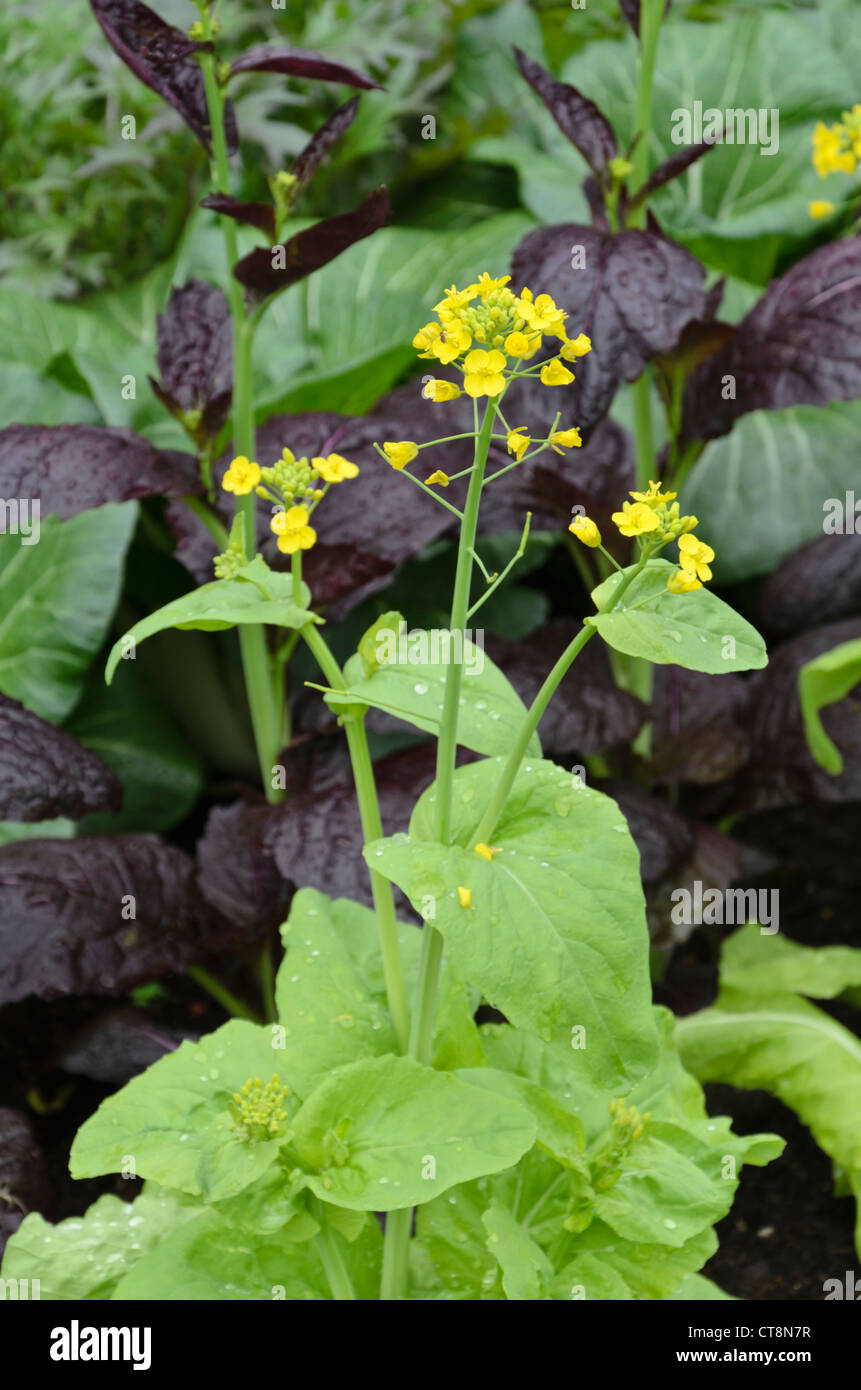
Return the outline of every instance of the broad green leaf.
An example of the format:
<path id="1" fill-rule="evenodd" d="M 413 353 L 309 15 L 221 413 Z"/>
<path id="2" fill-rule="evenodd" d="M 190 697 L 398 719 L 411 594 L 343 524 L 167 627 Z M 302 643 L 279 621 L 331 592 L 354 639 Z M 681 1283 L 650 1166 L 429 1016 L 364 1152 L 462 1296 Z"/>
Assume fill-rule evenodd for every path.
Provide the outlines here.
<path id="1" fill-rule="evenodd" d="M 670 1294 L 669 1298 L 673 1301 L 736 1301 L 733 1296 L 720 1289 L 713 1281 L 699 1274 L 687 1274 L 674 1293 Z"/>
<path id="2" fill-rule="evenodd" d="M 546 1290 L 553 1276 L 553 1267 L 547 1256 L 515 1218 L 504 1208 L 494 1203 L 489 1206 L 482 1219 L 487 1232 L 488 1248 L 500 1266 L 503 1286 L 507 1299 L 520 1301 L 547 1298 Z"/>
<path id="3" fill-rule="evenodd" d="M 565 1167 L 582 1166 L 578 1160 L 585 1147 L 584 1129 L 581 1120 L 544 1088 L 536 1083 L 512 1072 L 499 1070 L 491 1066 L 483 1065 L 460 1072 L 463 1080 L 523 1103 L 534 1116 L 537 1127 L 536 1142 Z"/>
<path id="4" fill-rule="evenodd" d="M 844 502 L 847 491 L 857 487 L 856 459 L 861 448 L 861 402 L 835 402 L 826 407 L 799 406 L 776 411 L 755 411 L 741 418 L 729 434 L 708 444 L 684 486 L 685 509 L 700 517 L 700 530 L 717 552 L 713 567 L 719 584 L 771 573 L 780 561 L 806 543 L 822 535 L 828 499 Z"/>
<path id="5" fill-rule="evenodd" d="M 600 611 L 609 601 L 620 578 L 618 574 L 611 576 L 591 592 L 599 613 L 586 619 L 610 646 L 629 655 L 645 658 L 656 664 L 672 664 L 714 674 L 760 668 L 768 664 L 765 643 L 757 631 L 729 606 L 704 586 L 692 593 L 674 594 L 667 589 L 667 578 L 677 569 L 666 560 L 654 558 L 631 583 L 618 607 L 606 613 Z"/>
<path id="6" fill-rule="evenodd" d="M 555 1275 L 551 1296 L 557 1300 L 594 1301 L 662 1300 L 672 1297 L 684 1278 L 700 1269 L 717 1249 L 717 1240 L 712 1230 L 706 1230 L 679 1247 L 650 1245 L 621 1238 L 615 1231 L 598 1219 L 576 1238 L 573 1257 Z"/>
<path id="7" fill-rule="evenodd" d="M 815 998 L 833 998 L 855 986 L 861 986 L 861 950 L 849 947 L 806 947 L 781 934 L 763 935 L 754 923 L 738 929 L 724 942 L 721 955 L 721 984 L 749 993 L 767 995 L 775 992 L 792 991 Z"/>
<path id="8" fill-rule="evenodd" d="M 53 1225 L 36 1212 L 28 1215 L 7 1243 L 2 1269 L 3 1279 L 39 1279 L 41 1299 L 57 1301 L 108 1300 L 119 1281 L 135 1264 L 163 1243 L 180 1226 L 199 1215 L 202 1208 L 177 1194 L 148 1184 L 142 1193 L 129 1203 L 109 1194 L 99 1197 L 82 1217 L 69 1218 Z"/>
<path id="9" fill-rule="evenodd" d="M 344 1066 L 323 1082 L 296 1115 L 292 1144 L 302 1161 L 317 1171 L 305 1181 L 322 1200 L 358 1210 L 391 1210 L 425 1202 L 458 1183 L 511 1166 L 533 1144 L 536 1125 L 526 1109 L 515 1102 L 482 1092 L 453 1073 L 433 1071 L 405 1057 L 389 1055 Z"/>
<path id="10" fill-rule="evenodd" d="M 42 518 L 38 544 L 21 544 L 28 537 L 0 534 L 0 689 L 42 717 L 56 723 L 66 717 L 81 694 L 88 667 L 105 636 L 120 591 L 125 555 L 135 524 L 137 504 L 109 504 L 61 522 L 54 517 Z"/>
<path id="11" fill-rule="evenodd" d="M 233 1097 L 249 1079 L 259 1078 L 265 1085 L 274 1074 L 285 1083 L 277 1031 L 234 1019 L 197 1043 L 185 1042 L 108 1098 L 77 1132 L 70 1156 L 70 1170 L 76 1178 L 123 1171 L 131 1157 L 137 1174 L 194 1196 L 201 1195 L 212 1201 L 233 1195 L 262 1176 L 275 1161 L 285 1138 L 286 1120 L 272 1137 L 243 1138 L 238 1131 L 238 1118 Z M 288 1114 L 297 1106 L 293 1094 L 282 1103 Z"/>
<path id="12" fill-rule="evenodd" d="M 461 646 L 458 634 L 441 629 L 431 631 L 413 630 L 399 639 L 394 629 L 391 633 L 392 654 L 404 659 L 388 660 L 370 675 L 365 676 L 361 660 L 351 659 L 346 668 L 348 690 L 325 698 L 339 709 L 346 705 L 364 705 L 381 709 L 435 736 L 440 732 L 446 683 L 456 660 L 464 666 L 458 714 L 458 743 L 487 756 L 508 751 L 525 719 L 527 710 L 507 679 L 482 650 L 466 639 Z M 540 756 L 540 745 L 536 734 L 531 737 L 528 752 Z"/>
<path id="13" fill-rule="evenodd" d="M 840 700 L 861 681 L 861 639 L 843 643 L 805 664 L 799 672 L 799 695 L 808 745 L 817 762 L 830 774 L 839 775 L 843 769 L 843 757 L 824 729 L 820 715 L 821 709 Z"/>
<path id="14" fill-rule="evenodd" d="M 297 628 L 320 620 L 306 608 L 295 604 L 292 595 L 292 581 L 289 575 L 267 570 L 263 584 L 269 595 L 252 579 L 219 580 L 206 584 L 171 602 L 138 622 L 113 645 L 106 667 L 106 680 L 109 684 L 130 640 L 138 643 L 159 632 L 169 628 L 216 630 L 243 624 L 270 624 L 292 628 Z M 302 597 L 304 605 L 310 601 L 309 590 L 303 585 Z"/>
<path id="15" fill-rule="evenodd" d="M 540 761 L 524 763 L 492 838 L 493 861 L 464 849 L 503 769 L 503 758 L 466 765 L 455 772 L 452 834 L 457 843 L 445 848 L 435 841 L 433 786 L 421 796 L 414 812 L 409 836 L 401 835 L 366 846 L 367 862 L 399 885 L 419 912 L 442 933 L 452 965 L 467 983 L 477 988 L 516 1025 L 556 1039 L 583 1083 L 626 1089 L 654 1065 L 656 1046 L 647 964 L 647 937 L 637 851 L 617 804 L 601 794 L 579 785 L 557 765 Z M 461 907 L 458 887 L 471 890 L 470 907 Z"/>

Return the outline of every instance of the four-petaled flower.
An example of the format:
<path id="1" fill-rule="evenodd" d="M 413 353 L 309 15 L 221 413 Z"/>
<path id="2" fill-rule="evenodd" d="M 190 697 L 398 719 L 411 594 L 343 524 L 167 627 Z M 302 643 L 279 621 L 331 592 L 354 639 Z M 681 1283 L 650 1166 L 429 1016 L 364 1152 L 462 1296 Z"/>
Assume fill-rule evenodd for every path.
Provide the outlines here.
<path id="1" fill-rule="evenodd" d="M 244 456 L 238 456 L 233 459 L 222 480 L 223 489 L 236 495 L 246 495 L 253 491 L 261 481 L 262 474 L 260 465 Z"/>
<path id="2" fill-rule="evenodd" d="M 574 374 L 568 370 L 558 358 L 554 358 L 544 364 L 540 371 L 540 381 L 546 386 L 554 386 L 567 384 L 574 380 Z"/>
<path id="3" fill-rule="evenodd" d="M 394 469 L 401 470 L 418 455 L 418 447 L 413 441 L 399 441 L 397 442 L 384 442 L 383 450 L 389 462 Z"/>
<path id="4" fill-rule="evenodd" d="M 468 353 L 464 361 L 464 388 L 469 397 L 476 398 L 484 396 L 493 397 L 501 394 L 505 386 L 503 371 L 506 365 L 505 355 L 497 349 L 489 350 L 475 349 Z"/>
<path id="5" fill-rule="evenodd" d="M 588 335 L 581 333 L 576 338 L 567 340 L 560 350 L 560 356 L 566 360 L 574 360 L 589 353 L 592 347 L 591 340 Z"/>
<path id="6" fill-rule="evenodd" d="M 578 428 L 573 427 L 563 431 L 555 431 L 550 434 L 549 441 L 555 452 L 562 454 L 564 449 L 582 446 L 582 439 Z"/>
<path id="7" fill-rule="evenodd" d="M 358 466 L 335 452 L 325 457 L 315 457 L 311 459 L 311 465 L 327 483 L 335 483 L 356 477 L 359 472 Z"/>
<path id="8" fill-rule="evenodd" d="M 453 400 L 459 397 L 462 389 L 454 383 L 442 379 L 430 378 L 425 384 L 422 393 L 424 398 L 438 403 Z"/>
<path id="9" fill-rule="evenodd" d="M 692 534 L 688 533 L 679 537 L 678 543 L 680 555 L 679 562 L 682 569 L 686 574 L 701 581 L 709 581 L 712 577 L 710 562 L 716 557 L 713 549 Z"/>
<path id="10" fill-rule="evenodd" d="M 316 541 L 316 532 L 308 523 L 309 517 L 308 510 L 303 506 L 294 506 L 284 511 L 278 511 L 271 520 L 271 529 L 277 536 L 277 547 L 282 553 L 293 554 L 298 551 L 310 549 Z"/>
<path id="11" fill-rule="evenodd" d="M 626 500 L 623 504 L 623 510 L 612 514 L 612 519 L 623 536 L 637 536 L 658 529 L 660 522 L 658 517 L 651 507 L 642 502 L 630 503 Z"/>
<path id="12" fill-rule="evenodd" d="M 522 427 L 518 427 L 508 432 L 507 437 L 507 446 L 508 452 L 514 455 L 518 461 L 520 460 L 530 445 L 531 439 Z"/>

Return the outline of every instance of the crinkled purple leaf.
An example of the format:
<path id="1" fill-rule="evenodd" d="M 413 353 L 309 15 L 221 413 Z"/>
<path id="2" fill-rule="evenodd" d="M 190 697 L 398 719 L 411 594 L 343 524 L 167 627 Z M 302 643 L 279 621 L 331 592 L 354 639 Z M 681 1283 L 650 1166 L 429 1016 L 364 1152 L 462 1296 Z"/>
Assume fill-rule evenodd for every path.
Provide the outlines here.
<path id="1" fill-rule="evenodd" d="M 545 388 L 567 420 L 587 431 L 607 413 L 619 384 L 638 378 L 649 360 L 674 348 L 686 324 L 705 315 L 704 267 L 683 248 L 649 231 L 627 230 L 614 236 L 581 224 L 567 224 L 529 232 L 513 254 L 512 271 L 517 287 L 526 283 L 535 293 L 548 292 L 569 315 L 565 326 L 571 338 L 583 331 L 592 339 L 592 351 L 573 365 L 576 380 L 567 387 Z M 572 250 L 582 246 L 586 263 L 581 269 L 572 269 Z"/>
<path id="2" fill-rule="evenodd" d="M 180 969 L 243 937 L 241 928 L 224 920 L 201 898 L 193 860 L 150 834 L 21 841 L 0 847 L 0 1003 L 35 996 L 47 998 L 76 993 L 105 995 L 120 994 L 145 981 Z"/>
<path id="3" fill-rule="evenodd" d="M 361 854 L 364 842 L 355 791 L 351 783 L 322 792 L 315 790 L 304 793 L 273 809 L 268 843 L 281 874 L 299 887 L 312 886 L 334 897 L 345 897 L 371 904 L 369 877 Z M 374 765 L 384 834 L 406 831 L 417 798 L 435 776 L 435 749 L 428 744 L 388 756 Z"/>
<path id="4" fill-rule="evenodd" d="M 851 616 L 861 609 L 861 534 L 825 535 L 804 546 L 786 558 L 764 584 L 758 599 L 759 626 L 770 635 L 783 638 L 800 631 Z"/>
<path id="5" fill-rule="evenodd" d="M 805 737 L 798 690 L 798 672 L 804 664 L 841 643 L 861 638 L 861 619 L 855 618 L 813 629 L 771 650 L 768 667 L 754 676 L 745 717 L 751 744 L 751 758 L 737 782 L 740 804 L 752 809 L 809 801 L 839 802 L 861 800 L 861 687 L 850 692 L 845 698 L 821 711 L 823 725 L 843 756 L 844 770 L 839 776 L 830 775 L 815 762 Z"/>
<path id="6" fill-rule="evenodd" d="M 749 752 L 749 738 L 744 725 L 745 681 L 736 674 L 710 675 L 674 667 L 656 667 L 652 708 L 652 755 L 649 763 L 650 775 L 663 782 L 690 782 L 701 785 L 712 785 L 729 779 L 746 762 Z"/>
<path id="7" fill-rule="evenodd" d="M 279 925 L 285 918 L 291 895 L 290 886 L 279 873 L 266 842 L 273 812 L 269 806 L 239 801 L 227 807 L 215 807 L 211 812 L 203 835 L 196 846 L 201 892 L 220 914 L 249 934 L 253 932 L 262 936 Z"/>
<path id="8" fill-rule="evenodd" d="M 167 24 L 153 11 L 137 0 L 89 0 L 94 15 L 114 51 L 138 78 L 172 105 L 208 151 L 211 151 L 211 132 L 202 70 L 194 55 L 198 52 L 211 50 L 211 45 L 194 41 L 181 31 Z M 238 147 L 235 118 L 230 102 L 225 105 L 225 124 L 228 148 L 231 153 Z"/>
<path id="9" fill-rule="evenodd" d="M 342 84 L 362 89 L 382 89 L 381 84 L 361 72 L 331 60 L 320 54 L 282 46 L 257 46 L 243 54 L 231 64 L 231 76 L 244 72 L 265 72 Z"/>
<path id="10" fill-rule="evenodd" d="M 647 716 L 647 709 L 640 700 L 615 686 L 605 647 L 591 642 L 582 652 L 561 683 L 539 727 L 539 735 L 545 753 L 579 753 L 588 756 L 615 745 L 632 741 Z M 503 671 L 527 706 L 531 704 L 552 666 L 576 634 L 579 624 L 563 620 L 548 624 L 521 642 L 489 634 L 485 638 L 488 655 Z"/>
<path id="11" fill-rule="evenodd" d="M 271 240 L 275 238 L 275 221 L 274 208 L 269 204 L 261 202 L 245 202 L 232 196 L 220 193 L 213 193 L 201 200 L 199 206 L 229 217 L 235 221 L 255 227 Z"/>
<path id="12" fill-rule="evenodd" d="M 85 424 L 51 426 L 13 424 L 0 432 L 0 497 L 39 497 L 42 515 L 55 514 L 62 520 L 110 502 L 120 502 L 156 495 L 173 497 L 202 491 L 197 466 L 191 455 L 173 450 L 160 450 L 131 430 Z"/>
<path id="13" fill-rule="evenodd" d="M 674 867 L 667 879 L 646 886 L 646 912 L 652 946 L 657 949 L 667 949 L 687 939 L 698 923 L 673 920 L 679 899 L 673 896 L 679 889 L 686 889 L 692 896 L 714 889 L 724 893 L 740 875 L 741 849 L 737 843 L 703 822 L 688 822 L 694 836 L 694 844 L 689 857 L 683 865 Z"/>
<path id="14" fill-rule="evenodd" d="M 273 247 L 258 247 L 240 260 L 234 268 L 234 276 L 244 286 L 250 304 L 258 304 L 305 278 L 333 260 L 352 245 L 376 231 L 385 224 L 390 209 L 387 190 L 380 188 L 371 193 L 358 207 L 347 213 L 323 220 Z"/>
<path id="15" fill-rule="evenodd" d="M 194 1035 L 158 1023 L 143 1009 L 119 1007 L 105 1009 L 72 1036 L 55 1058 L 56 1065 L 68 1073 L 89 1078 L 96 1081 L 122 1085 Z"/>
<path id="16" fill-rule="evenodd" d="M 354 97 L 335 111 L 314 134 L 292 164 L 290 172 L 298 181 L 300 190 L 306 185 L 326 155 L 352 123 L 358 110 L 359 98 Z"/>
<path id="17" fill-rule="evenodd" d="M 155 392 L 171 412 L 180 419 L 189 412 L 200 412 L 200 428 L 191 432 L 202 439 L 216 435 L 228 417 L 232 392 L 232 329 L 229 306 L 222 290 L 194 278 L 183 287 L 173 289 L 166 309 L 157 319 L 157 366 L 162 378 L 158 383 L 150 379 Z"/>
<path id="18" fill-rule="evenodd" d="M 861 339 L 857 330 L 861 311 L 861 236 L 856 235 L 819 248 L 774 282 L 736 329 L 731 338 L 691 376 L 684 393 L 683 432 L 687 439 L 712 439 L 728 432 L 737 418 L 754 409 L 775 409 L 804 404 L 821 405 L 861 397 Z M 735 399 L 725 399 L 725 380 L 734 378 Z"/>
<path id="19" fill-rule="evenodd" d="M 118 810 L 122 803 L 122 788 L 114 773 L 98 756 L 69 735 L 24 708 L 19 702 L 0 694 L 0 819 L 29 822 L 65 817 L 77 819 L 90 812 L 102 810 Z"/>
<path id="20" fill-rule="evenodd" d="M 620 807 L 639 850 L 641 877 L 645 885 L 667 879 L 673 869 L 685 862 L 693 851 L 696 839 L 694 830 L 689 820 L 666 802 L 631 784 L 612 780 L 602 784 L 600 789 L 612 797 Z"/>
<path id="21" fill-rule="evenodd" d="M 617 144 L 612 128 L 597 106 L 571 85 L 557 80 L 540 65 L 515 46 L 514 53 L 521 74 L 541 99 L 561 131 L 578 150 L 595 175 L 600 175 L 617 152 Z"/>
<path id="22" fill-rule="evenodd" d="M 51 1213 L 53 1204 L 52 1191 L 44 1154 L 31 1117 L 23 1112 L 0 1106 L 0 1256 L 7 1241 L 31 1210 Z"/>

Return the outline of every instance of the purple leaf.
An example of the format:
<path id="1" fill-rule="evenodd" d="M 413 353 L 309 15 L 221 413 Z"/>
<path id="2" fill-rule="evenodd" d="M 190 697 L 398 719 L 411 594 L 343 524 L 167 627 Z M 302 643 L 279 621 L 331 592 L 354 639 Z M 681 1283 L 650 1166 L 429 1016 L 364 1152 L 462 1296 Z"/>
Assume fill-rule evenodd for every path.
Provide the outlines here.
<path id="1" fill-rule="evenodd" d="M 566 420 L 587 431 L 606 413 L 620 383 L 638 378 L 650 359 L 675 347 L 686 324 L 705 315 L 704 267 L 683 248 L 649 231 L 627 230 L 613 236 L 583 224 L 567 224 L 529 232 L 513 254 L 512 271 L 516 284 L 527 284 L 535 294 L 549 292 L 560 307 L 568 311 L 567 330 L 571 338 L 584 331 L 592 339 L 592 351 L 573 365 L 576 381 L 567 387 L 547 388 Z"/>
<path id="2" fill-rule="evenodd" d="M 192 280 L 182 288 L 173 288 L 167 308 L 157 319 L 157 364 L 161 377 L 160 383 L 150 379 L 154 392 L 180 421 L 189 412 L 199 412 L 200 424 L 190 431 L 200 443 L 218 433 L 229 413 L 232 390 L 232 327 L 228 303 L 222 291 L 199 280 Z"/>
<path id="3" fill-rule="evenodd" d="M 578 150 L 596 176 L 600 176 L 609 162 L 617 153 L 617 144 L 612 128 L 597 106 L 572 86 L 557 80 L 536 62 L 526 56 L 518 47 L 513 50 L 521 74 L 542 100 L 561 131 Z"/>
<path id="4" fill-rule="evenodd" d="M 627 211 L 635 208 L 659 189 L 680 176 L 693 164 L 721 140 L 715 139 L 688 146 L 676 153 L 657 167 L 644 184 L 627 202 Z"/>
<path id="5" fill-rule="evenodd" d="M 24 1112 L 2 1107 L 0 1111 L 0 1255 L 8 1239 L 18 1228 L 26 1215 L 33 1211 L 53 1213 L 53 1200 L 46 1160 L 31 1117 Z"/>
<path id="6" fill-rule="evenodd" d="M 192 859 L 152 835 L 127 835 L 112 837 L 82 837 L 72 840 L 29 840 L 0 847 L 0 1003 L 36 996 L 47 998 L 70 994 L 121 995 L 140 983 L 181 969 L 242 938 L 241 930 L 223 920 L 201 898 Z"/>
<path id="7" fill-rule="evenodd" d="M 286 916 L 291 894 L 290 886 L 279 873 L 270 852 L 265 847 L 265 839 L 271 825 L 272 809 L 264 804 L 237 802 L 227 807 L 215 807 L 211 812 L 203 835 L 196 847 L 201 890 L 207 900 L 223 916 L 248 933 L 264 934 L 278 926 Z"/>
<path id="8" fill-rule="evenodd" d="M 758 612 L 762 628 L 776 637 L 783 638 L 805 629 L 851 616 L 861 609 L 861 534 L 849 533 L 845 535 L 825 535 L 804 546 L 786 558 L 764 584 L 758 599 Z"/>
<path id="9" fill-rule="evenodd" d="M 382 227 L 387 219 L 389 211 L 388 194 L 383 187 L 369 195 L 358 207 L 347 213 L 323 220 L 291 237 L 286 243 L 257 248 L 240 260 L 234 268 L 234 277 L 245 287 L 250 304 L 258 304 L 301 280 L 333 260 L 352 245 Z"/>
<path id="10" fill-rule="evenodd" d="M 275 219 L 273 207 L 267 203 L 257 202 L 244 202 L 229 195 L 214 192 L 201 200 L 199 206 L 229 217 L 241 223 L 253 226 L 265 234 L 270 241 L 275 238 Z"/>
<path id="11" fill-rule="evenodd" d="M 118 810 L 122 803 L 122 788 L 112 770 L 96 755 L 72 737 L 27 710 L 15 700 L 0 694 L 0 819 L 28 822 L 64 817 L 77 819 L 90 812 L 102 810 Z"/>
<path id="12" fill-rule="evenodd" d="M 329 151 L 352 123 L 358 110 L 359 98 L 354 97 L 335 111 L 315 133 L 294 161 L 290 172 L 298 180 L 300 189 L 306 186 L 315 171 Z"/>
<path id="13" fill-rule="evenodd" d="M 364 74 L 312 52 L 276 46 L 257 46 L 234 61 L 231 66 L 231 76 L 243 72 L 268 72 L 309 79 L 338 83 L 362 89 L 383 89 L 379 83 Z"/>
<path id="14" fill-rule="evenodd" d="M 744 725 L 745 681 L 736 674 L 712 675 L 684 670 L 680 667 L 656 667 L 652 710 L 653 750 L 648 769 L 654 778 L 666 783 L 689 782 L 701 785 L 717 784 L 733 776 L 747 760 L 750 744 Z"/>
<path id="15" fill-rule="evenodd" d="M 43 515 L 54 514 L 62 520 L 109 502 L 119 502 L 156 495 L 177 496 L 202 491 L 196 463 L 192 456 L 175 450 L 160 450 L 131 430 L 85 424 L 52 426 L 16 424 L 0 431 L 0 497 L 39 497 Z"/>
<path id="16" fill-rule="evenodd" d="M 690 439 L 711 439 L 727 433 L 740 416 L 755 409 L 776 409 L 803 404 L 824 405 L 832 401 L 861 398 L 861 340 L 857 331 L 861 306 L 861 236 L 856 235 L 819 248 L 776 281 L 737 327 L 731 339 L 696 371 L 686 386 L 684 397 L 683 434 Z M 727 377 L 734 380 L 734 399 L 724 399 Z"/>
<path id="17" fill-rule="evenodd" d="M 193 1035 L 156 1023 L 145 1010 L 133 1008 L 108 1008 L 99 1013 L 70 1039 L 56 1057 L 56 1063 L 64 1072 L 117 1086 L 122 1085 Z"/>
<path id="18" fill-rule="evenodd" d="M 203 73 L 194 56 L 199 51 L 211 51 L 211 45 L 190 40 L 186 34 L 167 24 L 153 11 L 137 0 L 89 0 L 94 15 L 112 48 L 138 78 L 173 106 L 207 150 L 211 152 L 211 136 Z M 229 153 L 238 147 L 235 119 L 230 103 L 225 104 L 225 124 Z"/>

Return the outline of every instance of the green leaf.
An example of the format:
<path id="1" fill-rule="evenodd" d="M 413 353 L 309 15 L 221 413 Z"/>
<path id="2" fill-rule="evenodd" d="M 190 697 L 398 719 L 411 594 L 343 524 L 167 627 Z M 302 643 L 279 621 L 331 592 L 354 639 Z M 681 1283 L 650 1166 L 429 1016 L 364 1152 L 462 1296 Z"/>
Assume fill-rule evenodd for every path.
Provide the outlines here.
<path id="1" fill-rule="evenodd" d="M 368 653 L 349 660 L 345 672 L 349 690 L 324 697 L 334 706 L 363 705 L 383 710 L 428 733 L 440 735 L 446 681 L 456 660 L 464 665 L 458 716 L 458 743 L 486 755 L 508 751 L 528 711 L 505 676 L 484 653 L 483 649 L 464 639 L 461 652 L 458 635 L 442 629 L 428 631 L 416 629 L 402 635 L 396 626 L 377 633 L 382 644 L 375 647 L 379 668 L 366 676 Z M 528 752 L 540 756 L 540 743 L 533 733 Z M 404 660 L 387 659 L 395 655 Z"/>
<path id="2" fill-rule="evenodd" d="M 317 1171 L 305 1181 L 322 1200 L 358 1210 L 388 1211 L 425 1202 L 458 1183 L 511 1166 L 532 1144 L 536 1125 L 523 1106 L 480 1091 L 453 1073 L 433 1071 L 406 1057 L 389 1055 L 343 1066 L 320 1085 L 296 1116 L 293 1144 L 301 1159 Z"/>
<path id="3" fill-rule="evenodd" d="M 684 487 L 685 509 L 699 516 L 702 533 L 717 552 L 713 567 L 719 584 L 771 573 L 785 557 L 822 534 L 828 499 L 844 501 L 846 492 L 857 487 L 856 459 L 861 448 L 861 402 L 836 402 L 826 407 L 803 406 L 774 411 L 755 411 L 741 418 L 729 434 L 708 444 Z"/>
<path id="4" fill-rule="evenodd" d="M 582 1167 L 579 1158 L 586 1146 L 582 1121 L 542 1086 L 524 1077 L 486 1065 L 465 1070 L 460 1073 L 464 1080 L 524 1104 L 534 1116 L 537 1125 L 536 1142 L 556 1159 L 564 1167 Z"/>
<path id="5" fill-rule="evenodd" d="M 293 601 L 291 576 L 267 570 L 264 587 L 268 588 L 269 596 L 250 577 L 216 581 L 202 586 L 160 608 L 137 623 L 114 644 L 108 659 L 105 676 L 108 685 L 131 639 L 135 644 L 167 628 L 218 630 L 244 624 L 270 624 L 297 629 L 319 619 L 305 607 L 298 606 Z M 302 599 L 304 605 L 310 601 L 309 590 L 303 584 Z"/>
<path id="6" fill-rule="evenodd" d="M 553 1277 L 553 1267 L 546 1255 L 515 1218 L 501 1206 L 492 1203 L 482 1217 L 487 1233 L 488 1248 L 500 1266 L 504 1291 L 508 1300 L 539 1300 L 548 1296 L 545 1291 Z"/>
<path id="7" fill-rule="evenodd" d="M 815 998 L 835 998 L 849 988 L 861 985 L 861 950 L 849 947 L 807 947 L 788 938 L 781 933 L 763 935 L 755 924 L 749 924 L 734 932 L 722 945 L 720 978 L 722 985 L 750 993 L 767 995 L 774 992 L 793 991 Z"/>
<path id="8" fill-rule="evenodd" d="M 819 713 L 822 708 L 840 700 L 861 681 L 861 639 L 843 643 L 808 662 L 799 670 L 799 692 L 806 737 L 811 752 L 820 766 L 833 775 L 839 775 L 843 769 L 843 759 L 838 749 L 825 731 Z"/>
<path id="9" fill-rule="evenodd" d="M 248 1080 L 259 1077 L 265 1084 L 274 1073 L 285 1083 L 276 1031 L 234 1019 L 197 1043 L 183 1042 L 176 1051 L 166 1055 L 104 1102 L 79 1130 L 70 1154 L 70 1170 L 76 1178 L 122 1171 L 130 1156 L 138 1174 L 174 1189 L 211 1200 L 232 1196 L 262 1176 L 277 1159 L 285 1138 L 285 1125 L 278 1134 L 253 1141 L 239 1137 L 233 1096 Z M 297 1107 L 293 1095 L 283 1103 L 288 1113 Z"/>
<path id="10" fill-rule="evenodd" d="M 41 1299 L 57 1301 L 108 1300 L 122 1277 L 149 1252 L 160 1247 L 173 1231 L 201 1213 L 199 1207 L 176 1194 L 148 1184 L 142 1193 L 130 1203 L 111 1195 L 100 1196 L 82 1217 L 69 1218 L 53 1225 L 34 1212 L 28 1215 L 7 1243 L 2 1270 L 3 1279 L 39 1279 Z"/>
<path id="11" fill-rule="evenodd" d="M 687 1274 L 674 1293 L 670 1294 L 669 1298 L 674 1301 L 736 1301 L 733 1296 L 726 1293 L 717 1286 L 713 1281 L 699 1274 Z"/>
<path id="12" fill-rule="evenodd" d="M 729 606 L 704 587 L 691 593 L 673 594 L 666 588 L 668 576 L 677 568 L 664 559 L 653 559 L 628 587 L 618 608 L 605 613 L 600 611 L 609 601 L 621 577 L 613 574 L 591 593 L 599 613 L 586 618 L 610 646 L 629 655 L 645 658 L 656 664 L 672 664 L 714 674 L 760 668 L 768 664 L 765 644 L 758 632 Z"/>
<path id="13" fill-rule="evenodd" d="M 412 817 L 410 832 L 366 846 L 367 863 L 397 883 L 420 913 L 442 933 L 454 969 L 515 1024 L 554 1039 L 583 1083 L 623 1088 L 651 1069 L 657 1053 L 647 963 L 647 935 L 637 849 L 615 802 L 595 791 L 578 785 L 558 765 L 527 761 L 521 768 L 492 839 L 499 852 L 491 862 L 465 848 L 505 764 L 497 758 L 461 767 L 455 772 L 452 832 L 456 844 L 444 848 L 434 838 L 434 787 L 422 794 Z M 460 906 L 458 886 L 471 890 L 471 906 Z"/>
<path id="14" fill-rule="evenodd" d="M 0 534 L 0 689 L 42 717 L 57 723 L 67 716 L 81 694 L 88 667 L 105 636 L 120 591 L 125 555 L 136 520 L 137 505 L 129 503 L 107 505 L 60 522 L 54 517 L 42 519 L 38 545 L 22 544 L 26 537 Z"/>

